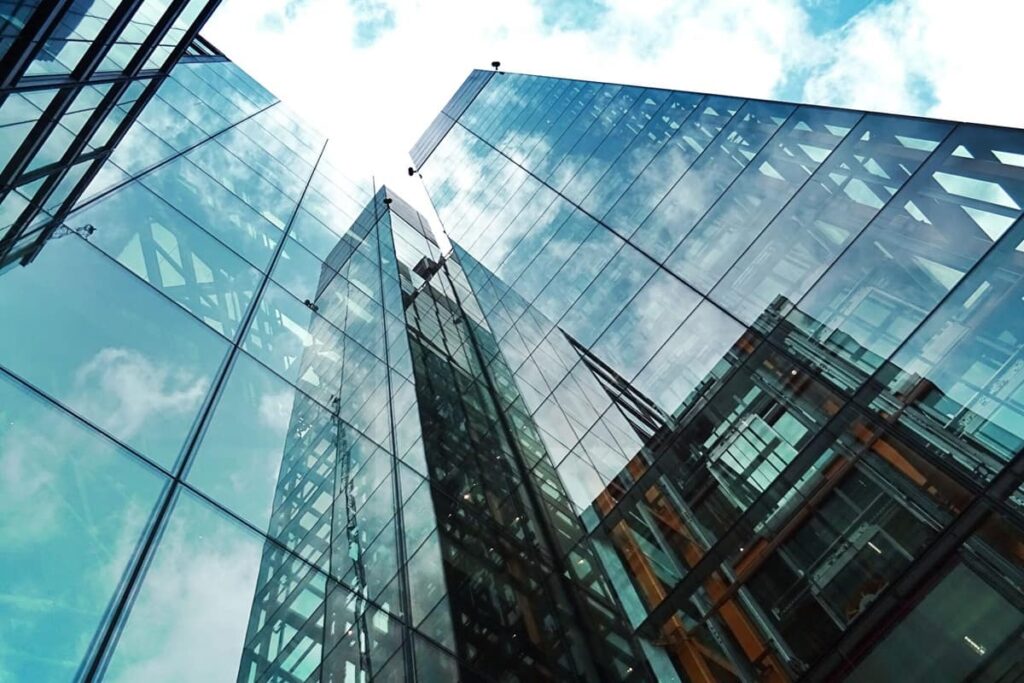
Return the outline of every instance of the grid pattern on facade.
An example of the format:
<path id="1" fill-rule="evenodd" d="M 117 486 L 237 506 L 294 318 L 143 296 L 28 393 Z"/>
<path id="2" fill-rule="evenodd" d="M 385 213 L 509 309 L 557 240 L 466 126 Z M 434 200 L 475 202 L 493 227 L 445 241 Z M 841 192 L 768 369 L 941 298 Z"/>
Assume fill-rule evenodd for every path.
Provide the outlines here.
<path id="1" fill-rule="evenodd" d="M 1015 130 L 809 106 L 513 74 L 492 77 L 419 170 L 533 420 L 637 632 L 647 642 L 652 666 L 664 680 L 820 680 L 842 673 L 864 681 L 897 664 L 916 678 L 1019 675 L 1024 608 L 1020 477 L 1024 428 L 1020 283 L 1024 268 L 1024 133 Z M 901 646 L 916 628 L 941 644 L 942 656 L 916 659 Z M 951 609 L 961 618 L 942 624 Z"/>
<path id="2" fill-rule="evenodd" d="M 448 594 L 446 601 L 456 646 L 470 670 L 496 680 L 512 675 L 530 680 L 647 680 L 644 660 L 626 625 L 593 548 L 579 541 L 585 534 L 526 410 L 508 367 L 497 346 L 458 259 L 450 254 L 426 280 L 406 266 L 402 271 L 429 476 L 433 488 Z M 402 232 L 417 241 L 408 225 Z M 427 256 L 438 258 L 435 248 Z"/>
<path id="3" fill-rule="evenodd" d="M 48 237 L 62 227 L 66 216 L 182 56 L 188 54 L 191 61 L 220 57 L 197 40 L 197 33 L 217 6 L 220 0 L 81 0 L 77 1 L 4 3 L 0 19 L 0 146 L 0 267 L 10 262 L 31 260 Z"/>
<path id="4" fill-rule="evenodd" d="M 2 675 L 18 680 L 200 680 L 377 681 L 434 680 L 457 661 L 449 638 L 412 629 L 411 621 L 437 589 L 424 579 L 435 557 L 413 544 L 431 534 L 434 507 L 429 495 L 396 258 L 384 194 L 369 179 L 353 180 L 321 137 L 233 64 L 204 47 L 210 54 L 178 63 L 132 124 L 59 230 L 28 265 L 9 264 L 0 277 L 0 317 L 9 331 L 0 341 L 0 457 L 3 463 L 3 578 L 15 600 L 4 601 Z M 421 582 L 409 584 L 409 563 L 414 563 Z"/>
<path id="5" fill-rule="evenodd" d="M 455 248 L 443 254 L 426 219 L 374 179 L 349 173 L 344 155 L 196 33 L 217 2 L 200 0 L 3 2 L 0 29 L 0 126 L 5 134 L 0 209 L 0 357 L 0 679 L 145 681 L 736 681 L 835 680 L 1018 680 L 1024 673 L 1024 329 L 1024 133 L 1012 130 L 765 101 L 482 71 L 472 73 L 414 148 L 414 159 Z"/>

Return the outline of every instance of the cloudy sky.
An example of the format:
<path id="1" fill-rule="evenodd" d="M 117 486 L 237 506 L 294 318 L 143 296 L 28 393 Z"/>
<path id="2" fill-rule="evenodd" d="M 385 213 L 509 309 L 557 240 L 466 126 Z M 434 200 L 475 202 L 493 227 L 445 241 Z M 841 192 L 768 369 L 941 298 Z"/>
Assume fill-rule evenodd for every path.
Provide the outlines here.
<path id="1" fill-rule="evenodd" d="M 1019 85 L 1019 36 L 1024 4 L 1013 0 L 534 0 L 225 0 L 203 34 L 345 151 L 354 168 L 370 171 L 423 210 L 428 202 L 420 186 L 407 178 L 408 150 L 472 68 L 486 68 L 495 58 L 512 71 L 736 95 L 784 99 L 1024 127 L 1024 96 Z"/>

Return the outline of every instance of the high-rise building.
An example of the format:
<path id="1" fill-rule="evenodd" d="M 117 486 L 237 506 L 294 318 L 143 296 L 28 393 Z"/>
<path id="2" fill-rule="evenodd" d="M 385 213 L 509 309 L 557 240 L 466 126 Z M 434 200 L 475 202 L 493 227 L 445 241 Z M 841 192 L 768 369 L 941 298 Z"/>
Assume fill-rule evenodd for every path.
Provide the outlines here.
<path id="1" fill-rule="evenodd" d="M 414 173 L 421 175 L 518 394 L 517 418 L 531 424 L 548 455 L 544 475 L 561 482 L 586 533 L 575 542 L 596 554 L 614 598 L 647 658 L 646 676 L 678 681 L 891 680 L 1019 680 L 1024 674 L 1024 234 L 1024 131 L 839 109 L 475 70 L 413 148 Z"/>
<path id="2" fill-rule="evenodd" d="M 475 70 L 417 144 L 412 155 L 443 225 L 433 224 L 377 180 L 350 169 L 344 154 L 197 34 L 217 1 L 90 0 L 0 6 L 0 322 L 0 681 L 551 681 L 1018 680 L 1024 666 L 1024 496 L 1023 223 L 1024 132 L 973 125 Z"/>

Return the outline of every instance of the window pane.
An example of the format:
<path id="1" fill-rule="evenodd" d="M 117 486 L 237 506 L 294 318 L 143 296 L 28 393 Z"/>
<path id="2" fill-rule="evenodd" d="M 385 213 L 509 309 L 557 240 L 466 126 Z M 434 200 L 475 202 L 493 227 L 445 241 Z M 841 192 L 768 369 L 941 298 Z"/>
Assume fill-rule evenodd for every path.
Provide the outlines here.
<path id="1" fill-rule="evenodd" d="M 704 301 L 670 338 L 640 373 L 633 384 L 643 394 L 652 400 L 668 415 L 678 414 L 692 396 L 725 374 L 737 357 L 736 346 L 745 333 L 741 325 L 712 304 Z"/>
<path id="2" fill-rule="evenodd" d="M 104 674 L 105 681 L 187 681 L 234 682 L 238 680 L 306 680 L 320 664 L 325 627 L 313 616 L 325 606 L 326 577 L 294 556 L 272 544 L 184 489 L 177 499 Z M 331 592 L 341 598 L 348 594 Z"/>
<path id="3" fill-rule="evenodd" d="M 91 639 L 108 617 L 107 612 L 167 479 L 152 468 L 7 377 L 0 374 L 0 525 L 0 575 L 4 596 L 0 603 L 0 639 L 3 643 L 3 674 L 12 680 L 57 681 L 73 679 Z"/>
<path id="4" fill-rule="evenodd" d="M 72 236 L 51 242 L 30 265 L 6 271 L 0 279 L 0 317 L 16 334 L 0 334 L 0 363 L 166 468 L 173 466 L 229 344 L 77 236 Z"/>
<path id="5" fill-rule="evenodd" d="M 184 158 L 180 158 L 141 178 L 143 184 L 251 263 L 262 270 L 268 266 L 281 232 L 251 207 Z"/>
<path id="6" fill-rule="evenodd" d="M 980 483 L 987 483 L 1024 445 L 1024 382 L 1019 359 L 1024 340 L 1024 223 L 1020 220 L 986 257 L 882 368 L 873 387 L 873 407 L 886 416 L 893 415 L 900 428 L 924 441 L 930 453 L 959 465 Z"/>
<path id="7" fill-rule="evenodd" d="M 687 236 L 668 260 L 667 266 L 703 293 L 708 291 L 802 186 L 822 162 L 826 160 L 861 116 L 851 112 L 801 106 L 787 120 L 785 124 Z"/>
<path id="8" fill-rule="evenodd" d="M 665 259 L 750 162 L 779 128 L 793 110 L 793 106 L 766 102 L 747 102 L 731 121 L 697 158 L 633 235 L 633 242 L 660 261 Z"/>
<path id="9" fill-rule="evenodd" d="M 131 184 L 73 215 L 74 225 L 91 224 L 96 230 L 89 240 L 116 260 L 228 338 L 233 338 L 260 280 L 259 272 L 142 186 Z"/>
<path id="10" fill-rule="evenodd" d="M 887 358 L 1021 214 L 1024 203 L 1024 169 L 1014 162 L 1024 150 L 1024 135 L 980 127 L 959 127 L 800 301 L 788 319 L 798 330 L 787 334 L 792 340 L 804 335 L 837 356 L 824 371 L 835 381 L 852 389 Z"/>
<path id="11" fill-rule="evenodd" d="M 343 343 L 341 333 L 323 319 L 277 285 L 268 282 L 243 345 L 245 349 L 287 379 L 313 395 L 322 405 L 329 406 L 340 385 Z"/>
<path id="12" fill-rule="evenodd" d="M 849 681 L 868 683 L 881 680 L 898 669 L 903 680 L 918 682 L 945 680 L 987 680 L 985 665 L 996 659 L 1003 659 L 1005 664 L 1017 659 L 1012 668 L 1019 666 L 1020 650 L 1015 658 L 1011 651 L 1020 644 L 1017 632 L 1024 621 L 1024 613 L 966 565 L 958 564 L 894 629 L 885 639 L 850 675 Z M 926 652 L 919 646 L 923 643 L 929 644 Z"/>
<path id="13" fill-rule="evenodd" d="M 200 145 L 189 152 L 186 157 L 244 201 L 260 215 L 280 229 L 284 229 L 290 219 L 296 203 L 295 199 L 288 197 L 240 159 L 222 146 L 213 142 Z"/>
<path id="14" fill-rule="evenodd" d="M 700 301 L 697 293 L 660 268 L 641 291 L 636 295 L 602 335 L 591 351 L 624 378 L 631 380 L 659 349 L 685 318 L 690 314 Z"/>
<path id="15" fill-rule="evenodd" d="M 318 299 L 335 274 L 333 270 L 325 265 L 304 248 L 289 237 L 285 243 L 275 263 L 271 277 L 300 300 L 318 303 Z"/>
<path id="16" fill-rule="evenodd" d="M 395 513 L 390 501 L 392 457 L 353 430 L 349 425 L 244 354 L 238 357 L 188 475 L 190 483 L 292 550 L 342 580 L 352 568 L 351 544 L 368 545 Z M 331 529 L 337 542 L 329 547 Z"/>
<path id="17" fill-rule="evenodd" d="M 710 295 L 745 323 L 752 323 L 778 296 L 797 301 L 920 166 L 951 128 L 950 124 L 867 114 L 732 268 Z"/>
<path id="18" fill-rule="evenodd" d="M 573 305 L 562 321 L 563 328 L 581 343 L 588 346 L 594 342 L 615 316 L 630 300 L 657 268 L 651 261 L 629 245 L 625 245 L 596 277 L 586 290 Z M 597 228 L 602 232 L 609 234 L 605 228 Z"/>

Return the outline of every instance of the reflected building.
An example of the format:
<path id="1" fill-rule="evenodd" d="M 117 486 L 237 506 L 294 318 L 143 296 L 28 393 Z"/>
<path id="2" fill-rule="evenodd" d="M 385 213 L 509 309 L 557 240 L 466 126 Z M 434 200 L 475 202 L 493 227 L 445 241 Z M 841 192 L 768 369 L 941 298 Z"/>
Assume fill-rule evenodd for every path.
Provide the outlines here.
<path id="1" fill-rule="evenodd" d="M 0 14 L 0 116 L 3 138 L 0 148 L 0 266 L 32 259 L 44 242 L 56 233 L 74 229 L 63 226 L 63 221 L 93 180 L 105 167 L 105 162 L 131 128 L 131 124 L 146 108 L 152 116 L 161 114 L 160 102 L 148 105 L 175 66 L 182 61 L 218 61 L 224 57 L 197 34 L 219 4 L 219 0 L 149 0 L 142 2 L 120 2 L 116 0 L 80 0 L 53 2 L 27 1 L 6 3 Z"/>
<path id="2" fill-rule="evenodd" d="M 1020 376 L 1024 176 L 1024 135 L 1017 130 L 763 101 L 477 70 L 470 75 L 413 149 L 414 170 L 421 175 L 531 420 L 586 534 L 577 542 L 593 551 L 655 679 L 687 681 L 810 680 L 1017 680 L 1024 670 L 1024 551 L 1021 509 L 1024 421 Z"/>
<path id="3" fill-rule="evenodd" d="M 555 681 L 1018 680 L 1024 673 L 1022 385 L 1024 140 L 1021 131 L 762 101 L 481 71 L 473 72 L 412 151 L 442 224 L 432 223 L 378 181 L 349 168 L 344 154 L 197 34 L 216 2 L 95 2 L 11 3 L 2 16 L 0 115 L 6 148 L 0 195 L 0 473 L 0 679 L 43 681 Z"/>

